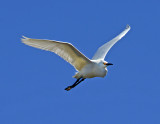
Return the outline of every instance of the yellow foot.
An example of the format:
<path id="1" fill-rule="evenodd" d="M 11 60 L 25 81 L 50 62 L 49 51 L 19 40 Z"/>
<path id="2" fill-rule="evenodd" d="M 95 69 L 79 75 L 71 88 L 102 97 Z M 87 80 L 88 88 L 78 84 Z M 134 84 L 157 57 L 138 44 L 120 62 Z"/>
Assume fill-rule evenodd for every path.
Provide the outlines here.
<path id="1" fill-rule="evenodd" d="M 69 87 L 66 88 L 64 89 L 68 91 L 72 89 L 71 86 L 67 86 Z"/>

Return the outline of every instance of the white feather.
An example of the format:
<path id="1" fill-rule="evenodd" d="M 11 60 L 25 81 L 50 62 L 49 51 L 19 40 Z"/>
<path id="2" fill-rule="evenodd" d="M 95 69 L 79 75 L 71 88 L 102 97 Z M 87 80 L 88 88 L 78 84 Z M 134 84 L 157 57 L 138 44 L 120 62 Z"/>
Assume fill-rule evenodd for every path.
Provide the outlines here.
<path id="1" fill-rule="evenodd" d="M 113 45 L 118 41 L 130 30 L 130 26 L 128 24 L 126 28 L 123 32 L 122 32 L 116 37 L 110 41 L 106 43 L 98 49 L 94 56 L 92 60 L 89 59 L 74 47 L 72 44 L 64 42 L 57 41 L 51 40 L 32 39 L 30 38 L 24 37 L 22 38 L 22 42 L 27 45 L 45 50 L 50 51 L 55 53 L 61 57 L 75 67 L 75 69 L 79 71 L 76 74 L 74 77 L 78 79 L 82 77 L 84 78 L 103 77 L 107 74 L 107 70 L 106 67 L 108 66 L 106 61 L 104 61 L 104 59 L 106 55 Z"/>
<path id="2" fill-rule="evenodd" d="M 127 25 L 124 31 L 123 30 L 120 34 L 110 41 L 106 43 L 99 48 L 95 54 L 92 59 L 95 60 L 99 59 L 104 60 L 105 57 L 108 52 L 115 43 L 119 41 L 122 37 L 126 35 L 126 34 L 130 29 L 130 27 L 131 26 Z"/>
<path id="3" fill-rule="evenodd" d="M 50 51 L 55 53 L 61 57 L 75 67 L 75 69 L 79 71 L 87 64 L 91 62 L 90 60 L 79 51 L 71 44 L 66 42 L 61 42 L 59 41 L 49 40 L 33 39 L 22 36 L 24 37 L 21 39 L 24 44 L 37 48 L 39 48 L 45 50 Z"/>

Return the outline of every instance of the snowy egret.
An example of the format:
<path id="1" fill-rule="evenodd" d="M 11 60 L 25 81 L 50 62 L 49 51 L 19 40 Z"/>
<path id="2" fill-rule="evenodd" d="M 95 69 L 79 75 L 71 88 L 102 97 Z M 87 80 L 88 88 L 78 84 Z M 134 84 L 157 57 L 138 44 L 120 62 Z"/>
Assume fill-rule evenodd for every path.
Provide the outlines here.
<path id="1" fill-rule="evenodd" d="M 100 77 L 105 77 L 107 73 L 108 72 L 106 67 L 114 64 L 106 62 L 104 59 L 106 55 L 113 45 L 118 41 L 130 30 L 130 26 L 128 25 L 127 25 L 124 31 L 123 31 L 117 36 L 110 41 L 106 43 L 99 48 L 91 60 L 84 55 L 77 49 L 71 44 L 66 42 L 62 42 L 53 40 L 33 39 L 22 36 L 24 37 L 21 39 L 24 44 L 34 47 L 49 51 L 53 52 L 61 57 L 72 65 L 77 71 L 75 75 L 73 77 L 77 79 L 75 83 L 73 85 L 69 86 L 66 88 L 64 89 L 68 91 L 76 86 L 87 78 Z"/>

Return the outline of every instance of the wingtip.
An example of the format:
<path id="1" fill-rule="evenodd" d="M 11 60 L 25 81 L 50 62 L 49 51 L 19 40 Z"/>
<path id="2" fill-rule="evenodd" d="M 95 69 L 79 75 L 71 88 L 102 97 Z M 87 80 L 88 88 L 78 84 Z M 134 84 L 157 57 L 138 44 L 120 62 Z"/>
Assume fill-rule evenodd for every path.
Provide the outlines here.
<path id="1" fill-rule="evenodd" d="M 25 39 L 30 39 L 27 37 L 22 35 L 22 38 Z"/>
<path id="2" fill-rule="evenodd" d="M 30 38 L 27 38 L 29 37 L 24 36 L 22 36 L 21 40 L 23 43 Z"/>
<path id="3" fill-rule="evenodd" d="M 28 37 L 22 36 L 21 40 L 23 44 L 24 43 L 25 43 L 27 39 L 30 39 Z"/>
<path id="4" fill-rule="evenodd" d="M 131 29 L 131 28 L 128 23 L 126 26 L 126 29 Z"/>

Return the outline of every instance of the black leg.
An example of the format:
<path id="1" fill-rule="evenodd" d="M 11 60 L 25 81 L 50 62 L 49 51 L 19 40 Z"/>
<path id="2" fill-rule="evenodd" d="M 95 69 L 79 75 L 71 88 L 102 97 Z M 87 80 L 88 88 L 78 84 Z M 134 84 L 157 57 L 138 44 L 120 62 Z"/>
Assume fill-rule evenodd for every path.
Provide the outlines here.
<path id="1" fill-rule="evenodd" d="M 75 84 L 82 78 L 78 78 L 74 84 L 70 86 L 69 86 L 66 88 L 64 89 L 68 91 L 75 86 L 73 85 L 77 85 Z"/>
<path id="2" fill-rule="evenodd" d="M 83 77 L 80 81 L 75 84 L 74 83 L 71 87 L 73 88 L 86 79 L 84 78 Z"/>
<path id="3" fill-rule="evenodd" d="M 82 78 L 78 78 L 80 79 L 77 79 L 75 83 L 70 87 L 72 87 L 76 86 L 76 85 L 80 80 Z"/>
<path id="4" fill-rule="evenodd" d="M 77 79 L 75 83 L 73 85 L 69 86 L 66 88 L 64 89 L 68 91 L 76 86 L 80 83 L 86 79 L 84 78 L 80 78 L 78 79 Z M 81 79 L 81 80 L 80 81 L 80 79 Z"/>

